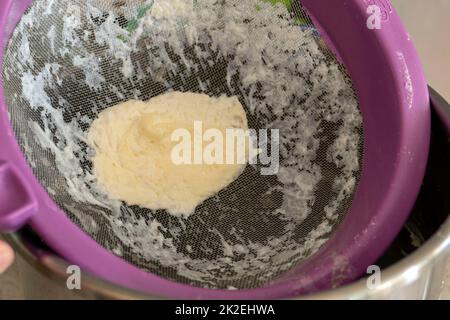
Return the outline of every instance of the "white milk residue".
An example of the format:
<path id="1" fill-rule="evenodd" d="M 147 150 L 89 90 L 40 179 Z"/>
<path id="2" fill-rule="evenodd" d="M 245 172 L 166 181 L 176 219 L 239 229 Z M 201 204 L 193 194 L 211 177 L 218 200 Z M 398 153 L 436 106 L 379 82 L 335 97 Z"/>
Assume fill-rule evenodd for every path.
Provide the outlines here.
<path id="1" fill-rule="evenodd" d="M 24 151 L 41 182 L 59 205 L 88 233 L 109 250 L 146 269 L 188 283 L 211 287 L 234 288 L 246 287 L 245 279 L 257 278 L 259 283 L 270 280 L 281 272 L 288 270 L 318 250 L 326 240 L 339 218 L 342 203 L 352 197 L 358 176 L 362 121 L 351 85 L 337 63 L 326 57 L 312 29 L 299 26 L 283 4 L 259 0 L 234 1 L 196 0 L 169 0 L 131 1 L 123 7 L 109 8 L 104 0 L 65 1 L 37 0 L 18 25 L 6 57 L 4 74 L 7 79 L 19 79 L 22 94 L 8 101 L 13 122 Z M 278 221 L 277 230 L 258 239 L 246 237 L 248 230 L 237 227 L 231 218 L 226 231 L 205 221 L 216 213 L 206 210 L 197 216 L 196 228 L 192 228 L 190 218 L 179 218 L 169 223 L 159 214 L 142 215 L 138 209 L 110 199 L 97 184 L 89 165 L 94 152 L 86 140 L 87 129 L 100 111 L 122 101 L 151 97 L 169 90 L 188 90 L 192 89 L 215 96 L 226 94 L 239 95 L 248 117 L 265 129 L 280 129 L 281 165 L 279 174 L 260 196 L 273 200 L 281 195 L 273 209 L 264 213 L 265 219 Z M 211 200 L 224 218 L 231 211 L 238 211 L 233 202 L 225 204 L 218 195 Z M 315 209 L 321 216 L 315 227 L 299 234 L 298 226 L 312 215 Z M 189 233 L 199 229 L 215 244 L 183 240 L 190 237 Z M 320 185 L 333 171 L 328 198 L 320 198 Z M 148 96 L 149 85 L 156 89 Z"/>

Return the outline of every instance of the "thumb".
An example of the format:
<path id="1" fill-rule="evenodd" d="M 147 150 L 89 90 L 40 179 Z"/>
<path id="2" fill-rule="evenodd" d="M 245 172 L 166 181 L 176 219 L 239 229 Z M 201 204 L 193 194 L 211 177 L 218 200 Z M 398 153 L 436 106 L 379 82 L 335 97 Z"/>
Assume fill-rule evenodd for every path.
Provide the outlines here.
<path id="1" fill-rule="evenodd" d="M 0 240 L 0 274 L 6 271 L 12 263 L 14 259 L 14 253 L 10 246 L 6 243 L 5 242 Z"/>

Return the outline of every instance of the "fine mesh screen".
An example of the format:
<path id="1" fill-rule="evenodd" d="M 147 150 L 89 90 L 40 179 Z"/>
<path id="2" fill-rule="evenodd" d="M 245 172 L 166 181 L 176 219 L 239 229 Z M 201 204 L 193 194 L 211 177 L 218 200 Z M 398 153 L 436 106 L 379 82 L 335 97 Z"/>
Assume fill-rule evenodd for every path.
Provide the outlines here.
<path id="1" fill-rule="evenodd" d="M 128 0 L 36 0 L 23 16 L 8 45 L 2 72 L 8 108 L 17 139 L 37 178 L 54 200 L 75 223 L 105 248 L 142 269 L 183 283 L 212 288 L 253 288 L 273 280 L 281 273 L 297 266 L 319 249 L 340 223 L 350 205 L 360 172 L 362 153 L 362 121 L 351 83 L 344 69 L 328 50 L 310 20 L 296 1 L 241 0 Z M 92 171 L 93 150 L 86 140 L 86 132 L 100 111 L 130 99 L 147 100 L 162 93 L 175 90 L 202 93 L 217 97 L 222 95 L 237 96 L 245 109 L 251 129 L 280 129 L 280 171 L 275 175 L 261 176 L 261 165 L 248 165 L 240 177 L 229 186 L 201 204 L 189 218 L 172 216 L 163 210 L 152 211 L 110 199 L 97 183 Z"/>

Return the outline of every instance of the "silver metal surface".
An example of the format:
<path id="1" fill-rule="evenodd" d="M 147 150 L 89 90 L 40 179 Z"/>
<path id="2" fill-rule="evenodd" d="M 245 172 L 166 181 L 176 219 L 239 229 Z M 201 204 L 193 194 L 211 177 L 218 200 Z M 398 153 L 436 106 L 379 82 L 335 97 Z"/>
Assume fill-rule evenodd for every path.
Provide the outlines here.
<path id="1" fill-rule="evenodd" d="M 437 299 L 441 296 L 445 273 L 444 271 L 450 254 L 450 219 L 444 224 L 437 234 L 422 247 L 415 252 L 398 263 L 382 271 L 381 276 L 381 285 L 372 290 L 368 289 L 366 279 L 362 279 L 355 283 L 341 288 L 308 296 L 307 299 Z"/>

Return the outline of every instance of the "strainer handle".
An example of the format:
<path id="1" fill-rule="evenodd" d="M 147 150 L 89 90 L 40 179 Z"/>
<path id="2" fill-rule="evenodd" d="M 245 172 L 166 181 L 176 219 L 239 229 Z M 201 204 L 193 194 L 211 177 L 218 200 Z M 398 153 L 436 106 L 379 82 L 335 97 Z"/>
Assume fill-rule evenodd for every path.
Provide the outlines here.
<path id="1" fill-rule="evenodd" d="M 24 177 L 23 172 L 18 168 L 27 168 L 19 161 L 19 153 L 15 139 L 13 138 L 12 131 L 8 118 L 2 89 L 0 83 L 0 232 L 9 232 L 16 231 L 29 221 L 32 216 L 37 213 L 38 203 L 34 195 Z M 3 57 L 3 40 L 8 39 L 11 31 L 20 16 L 19 12 L 23 12 L 27 7 L 31 1 L 0 0 L 0 68 Z"/>
<path id="2" fill-rule="evenodd" d="M 10 232 L 15 231 L 22 227 L 37 211 L 37 203 L 34 198 L 17 169 L 10 163 L 0 160 L 0 232 Z"/>

